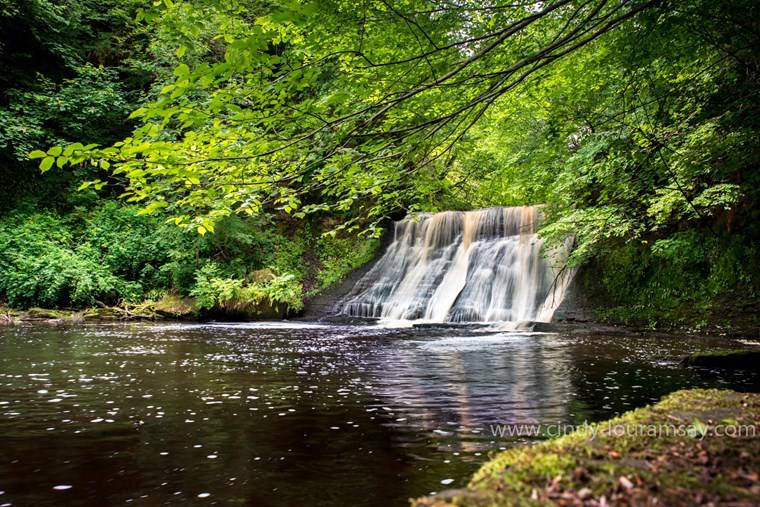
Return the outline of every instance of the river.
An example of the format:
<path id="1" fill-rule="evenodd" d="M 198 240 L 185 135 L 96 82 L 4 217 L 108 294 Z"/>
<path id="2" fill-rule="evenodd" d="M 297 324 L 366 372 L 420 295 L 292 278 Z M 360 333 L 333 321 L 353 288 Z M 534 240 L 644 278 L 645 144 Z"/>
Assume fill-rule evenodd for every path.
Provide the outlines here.
<path id="1" fill-rule="evenodd" d="M 720 376 L 717 372 L 679 369 L 676 362 L 692 351 L 737 347 L 731 340 L 711 338 L 505 332 L 486 327 L 457 326 L 404 329 L 281 322 L 225 324 L 155 324 L 21 325 L 0 327 L 0 506 L 94 505 L 404 506 L 409 498 L 464 485 L 490 452 L 544 436 L 494 435 L 497 425 L 576 425 L 599 420 L 647 404 L 676 389 L 701 386 L 758 390 L 760 383 L 753 373 Z"/>

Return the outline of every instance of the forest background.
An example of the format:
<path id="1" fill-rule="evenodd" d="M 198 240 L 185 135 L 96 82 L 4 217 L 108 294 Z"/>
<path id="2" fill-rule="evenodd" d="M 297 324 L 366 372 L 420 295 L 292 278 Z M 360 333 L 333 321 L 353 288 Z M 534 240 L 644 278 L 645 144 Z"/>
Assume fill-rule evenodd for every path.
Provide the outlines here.
<path id="1" fill-rule="evenodd" d="M 760 221 L 759 104 L 760 8 L 751 0 L 562 0 L 554 2 L 383 0 L 360 1 L 172 0 L 0 0 L 0 301 L 13 308 L 160 307 L 184 306 L 187 315 L 254 315 L 267 305 L 295 315 L 306 301 L 372 258 L 389 221 L 418 212 L 545 204 L 541 234 L 551 242 L 575 237 L 571 263 L 582 267 L 581 282 L 597 303 L 600 319 L 657 326 L 730 326 L 740 322 L 757 325 Z"/>

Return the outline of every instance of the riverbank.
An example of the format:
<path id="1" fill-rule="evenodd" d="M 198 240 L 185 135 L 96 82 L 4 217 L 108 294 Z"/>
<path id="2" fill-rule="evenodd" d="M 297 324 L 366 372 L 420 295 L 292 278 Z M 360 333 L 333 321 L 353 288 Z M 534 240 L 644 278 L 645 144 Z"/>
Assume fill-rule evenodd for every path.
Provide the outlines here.
<path id="1" fill-rule="evenodd" d="M 167 296 L 157 301 L 146 301 L 139 304 L 130 305 L 110 306 L 102 304 L 98 306 L 75 310 L 69 309 L 58 309 L 32 308 L 20 310 L 0 305 L 0 324 L 11 324 L 17 322 L 69 323 L 88 321 L 141 320 L 173 320 L 196 321 L 200 319 L 200 307 L 195 299 L 176 296 Z"/>
<path id="2" fill-rule="evenodd" d="M 59 309 L 33 308 L 22 310 L 0 305 L 0 325 L 24 322 L 50 323 L 54 324 L 67 323 L 113 321 L 151 321 L 162 320 L 200 322 L 211 320 L 230 321 L 293 320 L 339 324 L 365 325 L 375 323 L 378 319 L 366 319 L 333 314 L 329 311 L 332 307 L 318 299 L 314 302 L 307 302 L 306 309 L 303 315 L 286 315 L 284 305 L 276 309 L 267 305 L 245 314 L 213 314 L 201 311 L 196 299 L 176 296 L 167 296 L 157 301 L 145 301 L 138 304 L 115 306 L 100 306 L 81 309 Z M 537 322 L 527 323 L 520 329 L 543 332 L 590 336 L 619 336 L 623 337 L 642 336 L 669 338 L 688 336 L 713 336 L 729 339 L 749 338 L 754 340 L 760 327 L 739 325 L 731 327 L 713 326 L 699 328 L 687 326 L 654 329 L 639 325 L 596 321 L 562 321 L 549 323 Z M 451 327 L 451 324 L 442 323 L 431 326 Z M 426 328 L 432 324 L 420 324 Z M 334 295 L 328 299 L 333 303 Z"/>
<path id="3" fill-rule="evenodd" d="M 694 389 L 674 392 L 655 405 L 628 412 L 617 418 L 588 427 L 581 427 L 574 433 L 535 445 L 515 448 L 496 455 L 477 472 L 466 489 L 446 491 L 412 501 L 413 506 L 443 507 L 455 505 L 465 507 L 542 505 L 547 504 L 597 506 L 606 505 L 715 505 L 750 506 L 760 504 L 760 431 L 760 394 L 710 389 Z"/>

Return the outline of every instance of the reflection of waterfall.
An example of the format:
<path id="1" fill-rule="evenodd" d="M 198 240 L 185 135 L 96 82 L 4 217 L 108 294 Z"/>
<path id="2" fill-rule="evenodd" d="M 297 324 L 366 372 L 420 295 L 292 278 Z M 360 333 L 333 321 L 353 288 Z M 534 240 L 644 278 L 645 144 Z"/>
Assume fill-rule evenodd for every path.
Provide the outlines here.
<path id="1" fill-rule="evenodd" d="M 548 321 L 561 301 L 570 276 L 558 276 L 559 268 L 552 264 L 562 260 L 564 252 L 544 258 L 540 254 L 542 242 L 536 235 L 537 207 L 494 208 L 469 212 L 447 212 L 415 216 L 415 220 L 396 223 L 394 240 L 385 254 L 339 305 L 339 312 L 353 316 L 440 322 L 499 322 Z"/>
<path id="2" fill-rule="evenodd" d="M 568 400 L 572 400 L 573 385 L 569 381 L 572 368 L 565 345 L 554 336 L 520 332 L 503 332 L 495 334 L 469 333 L 465 335 L 441 336 L 423 330 L 413 337 L 420 339 L 405 342 L 401 345 L 375 352 L 370 369 L 379 398 L 376 405 L 388 426 L 413 428 L 413 432 L 399 436 L 407 443 L 420 438 L 446 452 L 460 451 L 474 452 L 492 448 L 495 437 L 490 426 L 499 424 L 522 425 L 552 424 L 568 421 Z"/>

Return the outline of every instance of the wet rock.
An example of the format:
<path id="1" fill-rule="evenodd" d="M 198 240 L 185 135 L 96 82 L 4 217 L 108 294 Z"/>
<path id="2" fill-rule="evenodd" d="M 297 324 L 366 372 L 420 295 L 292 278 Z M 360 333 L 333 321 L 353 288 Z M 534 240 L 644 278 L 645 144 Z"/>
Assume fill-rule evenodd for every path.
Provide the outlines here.
<path id="1" fill-rule="evenodd" d="M 679 364 L 682 367 L 694 367 L 715 368 L 760 371 L 760 350 L 732 350 L 728 351 L 704 352 L 697 352 L 683 359 Z"/>

